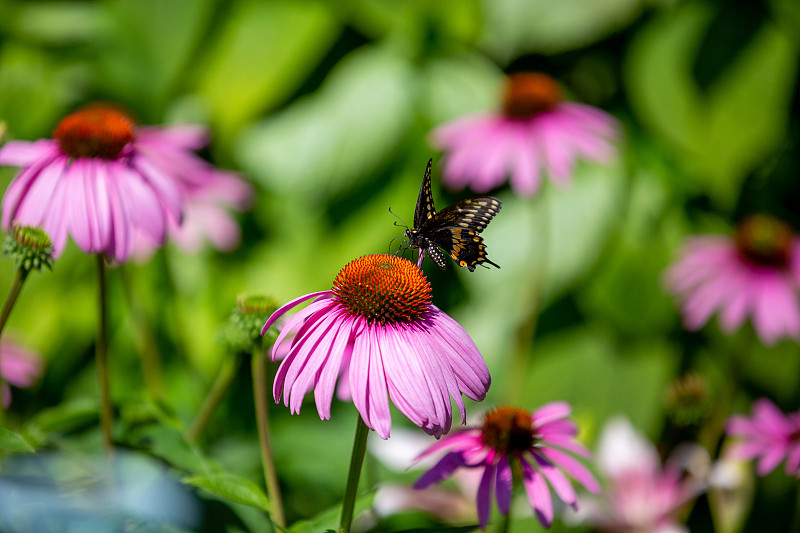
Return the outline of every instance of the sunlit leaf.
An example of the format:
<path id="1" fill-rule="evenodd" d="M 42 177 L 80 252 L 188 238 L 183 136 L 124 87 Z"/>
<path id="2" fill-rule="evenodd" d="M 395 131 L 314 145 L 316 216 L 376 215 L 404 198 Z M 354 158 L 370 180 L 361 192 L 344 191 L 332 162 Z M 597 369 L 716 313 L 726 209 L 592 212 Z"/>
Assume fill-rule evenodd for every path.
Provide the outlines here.
<path id="1" fill-rule="evenodd" d="M 264 2 L 256 0 L 247 0 L 234 4 L 208 54 L 200 64 L 198 90 L 210 108 L 213 123 L 217 126 L 224 143 L 231 142 L 238 129 L 260 113 L 278 104 L 299 86 L 338 34 L 337 22 L 326 3 L 313 1 L 296 2 L 287 0 Z"/>
<path id="2" fill-rule="evenodd" d="M 284 111 L 264 121 L 243 135 L 239 157 L 241 164 L 269 189 L 286 194 L 317 196 L 337 191 L 370 173 L 381 160 L 396 147 L 413 119 L 414 73 L 406 59 L 387 47 L 369 47 L 355 52 L 343 60 L 318 91 L 298 101 Z"/>
<path id="3" fill-rule="evenodd" d="M 133 2 L 118 0 L 107 3 L 110 35 L 106 37 L 104 44 L 110 53 L 100 53 L 98 57 L 104 74 L 99 82 L 138 113 L 140 120 L 154 121 L 159 120 L 166 107 L 168 97 L 176 93 L 179 88 L 178 83 L 210 22 L 214 4 L 212 0 L 145 0 Z"/>
<path id="4" fill-rule="evenodd" d="M 211 474 L 186 477 L 182 479 L 183 482 L 205 490 L 230 501 L 269 511 L 269 501 L 267 497 L 259 487 L 247 479 L 230 474 Z"/>
<path id="5" fill-rule="evenodd" d="M 518 325 L 524 323 L 537 305 L 541 310 L 580 280 L 595 264 L 618 218 L 624 191 L 621 173 L 617 167 L 587 166 L 580 167 L 570 188 L 558 189 L 547 183 L 540 196 L 532 199 L 521 199 L 513 195 L 500 195 L 504 207 L 483 233 L 490 259 L 501 266 L 500 270 L 477 269 L 474 273 L 459 271 L 460 277 L 469 288 L 473 301 L 480 303 L 459 310 L 457 314 L 479 346 L 487 346 L 487 356 L 505 353 Z M 505 317 L 499 324 L 495 318 L 499 316 Z"/>

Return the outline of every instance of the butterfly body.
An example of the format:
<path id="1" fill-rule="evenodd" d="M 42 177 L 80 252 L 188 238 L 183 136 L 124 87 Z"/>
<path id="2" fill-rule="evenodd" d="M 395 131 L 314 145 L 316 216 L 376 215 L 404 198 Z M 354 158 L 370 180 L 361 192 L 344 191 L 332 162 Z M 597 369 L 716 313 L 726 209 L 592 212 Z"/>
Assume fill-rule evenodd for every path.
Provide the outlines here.
<path id="1" fill-rule="evenodd" d="M 489 260 L 486 254 L 486 247 L 479 235 L 501 208 L 501 203 L 498 199 L 488 196 L 481 196 L 463 200 L 447 207 L 438 213 L 435 208 L 431 190 L 431 168 L 432 160 L 429 160 L 423 179 L 416 206 L 414 217 L 414 226 L 405 232 L 410 247 L 419 249 L 430 257 L 442 269 L 446 268 L 447 255 L 453 258 L 459 266 L 466 267 L 472 272 L 480 264 L 487 263 L 499 268 L 497 264 Z"/>

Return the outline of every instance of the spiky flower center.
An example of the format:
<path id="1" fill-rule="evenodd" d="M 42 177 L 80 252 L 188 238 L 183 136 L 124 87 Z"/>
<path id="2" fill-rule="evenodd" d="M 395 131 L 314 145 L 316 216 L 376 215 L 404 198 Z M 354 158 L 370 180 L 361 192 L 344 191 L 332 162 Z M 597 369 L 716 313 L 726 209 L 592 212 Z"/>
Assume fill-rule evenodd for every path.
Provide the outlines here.
<path id="1" fill-rule="evenodd" d="M 503 110 L 505 115 L 510 118 L 521 119 L 527 119 L 537 114 L 551 109 L 557 105 L 561 99 L 561 90 L 559 84 L 551 77 L 545 74 L 532 72 L 510 74 L 506 82 Z"/>
<path id="2" fill-rule="evenodd" d="M 699 422 L 710 412 L 712 405 L 712 399 L 710 387 L 706 378 L 697 372 L 689 372 L 672 382 L 666 391 L 665 402 L 668 414 L 677 424 L 685 426 Z"/>
<path id="3" fill-rule="evenodd" d="M 735 237 L 739 253 L 746 259 L 754 264 L 778 268 L 786 268 L 789 262 L 793 240 L 793 232 L 787 224 L 769 215 L 760 214 L 749 216 L 742 221 L 737 228 Z"/>
<path id="4" fill-rule="evenodd" d="M 51 240 L 42 228 L 36 228 L 28 226 L 23 226 L 15 222 L 2 247 L 2 254 L 13 259 L 17 267 L 26 275 L 32 269 L 41 271 L 43 267 L 51 269 L 53 261 L 53 246 Z"/>
<path id="5" fill-rule="evenodd" d="M 277 307 L 277 301 L 272 297 L 258 293 L 252 294 L 241 294 L 237 296 L 237 308 L 240 313 L 244 315 L 256 315 L 260 317 L 271 314 Z"/>
<path id="6" fill-rule="evenodd" d="M 47 233 L 40 227 L 23 226 L 15 221 L 12 227 L 14 239 L 22 246 L 36 252 L 51 252 L 52 246 L 51 240 Z"/>
<path id="7" fill-rule="evenodd" d="M 333 298 L 342 304 L 354 314 L 364 317 L 368 322 L 384 324 L 409 323 L 423 318 L 431 306 L 431 287 L 421 270 L 408 260 L 391 255 L 377 254 L 361 257 L 346 265 L 338 274 L 333 285 Z"/>
<path id="8" fill-rule="evenodd" d="M 134 125 L 131 119 L 117 108 L 105 105 L 93 105 L 69 115 L 62 120 L 54 130 L 53 137 L 58 141 L 63 152 L 75 158 L 82 157 L 113 159 L 119 156 L 124 147 L 134 139 Z"/>
<path id="9" fill-rule="evenodd" d="M 531 413 L 525 410 L 511 407 L 501 407 L 491 411 L 485 415 L 481 433 L 482 442 L 496 451 L 503 453 L 521 452 L 531 448 L 535 441 Z"/>

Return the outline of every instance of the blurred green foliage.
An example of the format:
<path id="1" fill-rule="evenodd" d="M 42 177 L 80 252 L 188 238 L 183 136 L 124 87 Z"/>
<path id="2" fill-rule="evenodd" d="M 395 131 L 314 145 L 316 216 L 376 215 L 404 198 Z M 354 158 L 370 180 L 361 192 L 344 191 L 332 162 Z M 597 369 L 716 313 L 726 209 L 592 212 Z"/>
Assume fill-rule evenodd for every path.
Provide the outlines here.
<path id="1" fill-rule="evenodd" d="M 685 370 L 699 367 L 722 390 L 736 360 L 744 377 L 731 405 L 744 412 L 753 396 L 768 395 L 788 410 L 800 406 L 798 346 L 787 340 L 770 349 L 759 345 L 749 327 L 727 339 L 712 324 L 699 333 L 684 333 L 674 300 L 663 291 L 663 272 L 688 234 L 728 231 L 741 216 L 754 211 L 774 212 L 800 230 L 798 65 L 800 10 L 793 1 L 491 0 L 445 1 L 313 0 L 120 0 L 78 1 L 0 0 L 0 119 L 10 140 L 47 137 L 63 115 L 87 102 L 102 100 L 124 104 L 142 124 L 203 123 L 211 128 L 214 142 L 203 155 L 219 166 L 238 170 L 257 187 L 253 209 L 239 216 L 244 242 L 229 255 L 206 249 L 192 256 L 170 245 L 146 264 L 127 264 L 111 271 L 111 380 L 118 413 L 114 438 L 163 462 L 187 483 L 202 489 L 204 531 L 261 531 L 269 527 L 263 492 L 248 364 L 237 364 L 233 384 L 196 446 L 182 437 L 225 359 L 240 356 L 225 350 L 222 331 L 238 293 L 256 291 L 274 295 L 278 302 L 329 288 L 340 267 L 360 255 L 385 252 L 401 232 L 388 208 L 409 222 L 427 157 L 439 158 L 428 144 L 429 129 L 453 118 L 496 107 L 503 72 L 539 68 L 561 79 L 569 96 L 606 109 L 622 121 L 626 133 L 618 162 L 605 166 L 578 165 L 572 187 L 557 189 L 548 184 L 536 199 L 519 199 L 506 187 L 494 192 L 505 206 L 484 235 L 497 270 L 438 269 L 425 262 L 436 304 L 464 325 L 487 360 L 494 382 L 484 406 L 468 402 L 470 416 L 506 400 L 517 387 L 521 407 L 532 408 L 551 400 L 569 400 L 582 429 L 580 438 L 591 446 L 606 419 L 622 413 L 655 441 L 669 431 L 662 398 L 667 385 Z M 47 358 L 47 372 L 34 390 L 15 390 L 13 408 L 3 415 L 0 443 L 3 453 L 46 449 L 100 451 L 93 352 L 97 318 L 93 262 L 70 244 L 50 273 L 30 275 L 5 334 Z M 278 469 L 292 531 L 315 532 L 336 527 L 355 419 L 352 404 L 335 404 L 332 421 L 320 421 L 310 399 L 297 417 L 281 405 L 270 405 Z M 746 531 L 781 531 L 788 518 L 766 525 L 757 519 L 793 496 L 773 475 L 759 482 L 770 497 L 758 497 Z M 148 394 L 138 358 L 151 342 L 163 363 L 163 397 Z M 688 517 L 693 531 L 709 531 L 708 504 L 703 500 Z M 433 193 L 440 207 L 470 193 L 443 190 L 436 166 Z M 377 480 L 365 473 L 361 508 L 368 509 Z M 10 263 L 0 270 L 0 295 L 10 287 L 15 273 Z M 513 531 L 539 530 L 534 518 L 514 522 Z M 520 356 L 529 362 L 520 376 L 508 372 Z M 535 336 L 530 344 L 518 341 L 533 320 Z M 1 168 L 0 183 L 5 189 L 16 169 Z M 411 424 L 395 411 L 394 427 Z"/>

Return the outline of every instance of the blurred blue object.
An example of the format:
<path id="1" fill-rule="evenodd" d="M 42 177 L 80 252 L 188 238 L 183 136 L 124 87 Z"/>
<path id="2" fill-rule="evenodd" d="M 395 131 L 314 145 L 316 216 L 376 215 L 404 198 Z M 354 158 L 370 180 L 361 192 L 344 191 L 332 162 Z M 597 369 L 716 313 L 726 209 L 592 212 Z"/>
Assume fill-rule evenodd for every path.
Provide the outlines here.
<path id="1" fill-rule="evenodd" d="M 4 461 L 0 484 L 0 530 L 6 533 L 53 532 L 183 531 L 197 528 L 201 511 L 200 502 L 192 492 L 169 475 L 164 466 L 147 457 L 129 452 L 116 451 L 112 458 L 61 453 L 15 456 Z"/>

